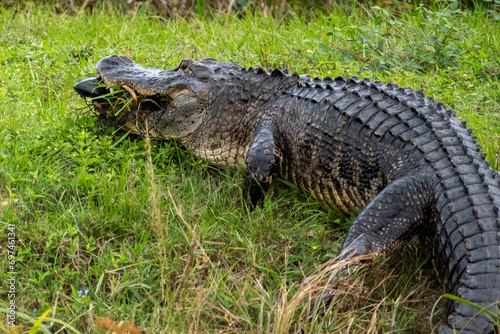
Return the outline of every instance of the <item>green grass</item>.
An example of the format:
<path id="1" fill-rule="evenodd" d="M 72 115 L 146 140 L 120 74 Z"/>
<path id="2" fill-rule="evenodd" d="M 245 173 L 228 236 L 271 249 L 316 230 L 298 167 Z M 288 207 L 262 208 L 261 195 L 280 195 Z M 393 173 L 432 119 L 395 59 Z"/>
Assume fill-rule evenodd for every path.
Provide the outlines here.
<path id="1" fill-rule="evenodd" d="M 271 18 L 222 16 L 203 22 L 198 19 L 161 22 L 138 14 L 122 16 L 104 10 L 78 16 L 56 15 L 35 6 L 19 12 L 2 10 L 0 20 L 0 245 L 6 251 L 9 224 L 15 224 L 18 324 L 30 328 L 38 316 L 50 309 L 43 325 L 54 333 L 66 323 L 83 333 L 108 320 L 97 319 L 109 317 L 117 323 L 130 320 L 145 333 L 214 333 L 288 333 L 289 326 L 305 327 L 312 333 L 338 330 L 345 333 L 430 332 L 444 319 L 445 303 L 439 303 L 430 323 L 431 309 L 442 292 L 429 261 L 409 246 L 386 260 L 380 259 L 371 267 L 364 284 L 347 282 L 339 288 L 338 301 L 329 313 L 311 324 L 301 316 L 309 294 L 299 289 L 302 279 L 316 273 L 324 262 L 337 256 L 353 216 L 345 217 L 282 182 L 275 182 L 262 208 L 250 212 L 241 194 L 242 173 L 217 169 L 196 159 L 173 142 L 151 142 L 111 129 L 100 129 L 98 122 L 72 88 L 75 82 L 94 74 L 95 62 L 110 54 L 125 54 L 144 66 L 172 68 L 182 59 L 211 57 L 248 66 L 280 67 L 315 76 L 354 75 L 420 89 L 458 111 L 459 118 L 468 120 L 493 166 L 498 169 L 500 126 L 500 25 L 478 13 L 451 13 L 446 10 L 427 11 L 423 9 L 395 17 L 380 9 L 355 11 L 349 15 L 340 12 L 306 21 L 296 16 L 277 22 Z M 6 252 L 1 252 L 0 272 L 9 272 Z M 1 290 L 0 308 L 9 307 L 6 290 Z"/>

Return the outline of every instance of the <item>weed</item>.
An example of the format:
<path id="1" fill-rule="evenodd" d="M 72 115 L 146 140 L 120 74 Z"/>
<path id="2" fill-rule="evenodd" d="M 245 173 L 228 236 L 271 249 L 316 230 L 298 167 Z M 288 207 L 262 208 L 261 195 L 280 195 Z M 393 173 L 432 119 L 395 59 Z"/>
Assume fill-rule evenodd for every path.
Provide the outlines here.
<path id="1" fill-rule="evenodd" d="M 333 56 L 341 56 L 344 62 L 348 64 L 353 61 L 359 61 L 367 65 L 369 70 L 375 70 L 380 72 L 401 70 L 406 71 L 424 71 L 455 68 L 459 66 L 460 59 L 471 52 L 487 48 L 487 43 L 480 45 L 465 46 L 464 43 L 466 34 L 478 34 L 462 17 L 467 14 L 459 10 L 453 10 L 446 8 L 440 11 L 435 11 L 421 6 L 404 15 L 405 19 L 395 17 L 386 9 L 374 6 L 369 13 L 373 16 L 372 24 L 362 25 L 351 25 L 340 28 L 333 26 L 333 31 L 328 32 L 326 36 L 330 36 L 332 45 L 338 40 L 348 43 L 348 48 L 337 51 L 327 44 L 319 42 L 319 46 L 323 53 Z M 407 29 L 406 25 L 411 25 L 415 29 Z M 480 64 L 478 58 L 476 63 Z"/>

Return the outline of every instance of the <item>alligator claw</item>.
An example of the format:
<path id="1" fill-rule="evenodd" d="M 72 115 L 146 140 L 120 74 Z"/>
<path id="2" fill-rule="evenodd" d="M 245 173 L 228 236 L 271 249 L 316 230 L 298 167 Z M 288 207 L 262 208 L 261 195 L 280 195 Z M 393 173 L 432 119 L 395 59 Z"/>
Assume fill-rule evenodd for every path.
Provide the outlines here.
<path id="1" fill-rule="evenodd" d="M 320 295 L 316 297 L 314 301 L 310 307 L 309 312 L 310 316 L 313 316 L 317 314 L 324 314 L 330 307 L 333 301 L 334 297 L 336 293 L 336 290 L 332 288 L 325 288 L 321 293 Z"/>

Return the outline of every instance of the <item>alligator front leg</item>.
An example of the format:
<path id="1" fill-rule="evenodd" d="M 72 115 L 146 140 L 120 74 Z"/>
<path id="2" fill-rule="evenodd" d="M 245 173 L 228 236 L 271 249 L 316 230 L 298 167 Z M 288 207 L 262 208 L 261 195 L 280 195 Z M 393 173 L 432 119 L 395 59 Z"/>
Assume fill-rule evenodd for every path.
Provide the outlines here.
<path id="1" fill-rule="evenodd" d="M 245 179 L 244 189 L 244 193 L 248 194 L 253 209 L 264 196 L 272 179 L 278 172 L 279 161 L 273 133 L 270 127 L 263 127 L 258 130 L 249 147 L 246 158 L 246 164 L 248 169 L 248 173 Z"/>
<path id="2" fill-rule="evenodd" d="M 412 176 L 399 179 L 391 183 L 377 195 L 374 199 L 359 215 L 351 227 L 345 240 L 338 260 L 348 263 L 340 269 L 340 276 L 346 276 L 353 268 L 360 266 L 359 257 L 365 262 L 381 254 L 392 252 L 409 241 L 430 218 L 432 213 L 433 193 L 429 180 L 424 177 L 416 177 Z M 320 297 L 315 307 L 326 304 L 331 298 L 334 291 L 329 287 L 334 285 L 336 279 L 334 279 Z"/>

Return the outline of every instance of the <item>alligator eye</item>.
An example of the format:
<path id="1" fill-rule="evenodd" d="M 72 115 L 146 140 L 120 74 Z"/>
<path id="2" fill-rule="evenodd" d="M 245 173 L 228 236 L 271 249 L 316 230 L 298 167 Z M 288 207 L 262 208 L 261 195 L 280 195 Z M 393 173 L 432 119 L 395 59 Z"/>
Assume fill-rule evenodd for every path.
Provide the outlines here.
<path id="1" fill-rule="evenodd" d="M 191 65 L 193 61 L 191 60 L 189 60 L 185 59 L 187 60 L 182 60 L 179 66 L 179 69 L 184 71 L 184 70 L 188 69 L 190 65 Z"/>

